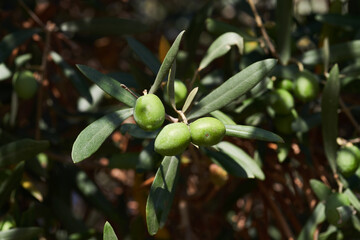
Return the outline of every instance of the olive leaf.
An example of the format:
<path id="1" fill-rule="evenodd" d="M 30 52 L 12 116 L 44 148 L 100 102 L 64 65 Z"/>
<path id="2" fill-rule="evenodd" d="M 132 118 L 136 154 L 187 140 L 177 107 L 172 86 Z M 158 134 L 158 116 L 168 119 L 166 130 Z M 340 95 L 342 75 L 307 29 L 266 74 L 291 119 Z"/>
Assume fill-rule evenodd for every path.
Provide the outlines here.
<path id="1" fill-rule="evenodd" d="M 229 52 L 231 48 L 233 45 L 237 46 L 240 56 L 243 52 L 244 43 L 242 37 L 236 33 L 232 32 L 227 32 L 218 37 L 210 46 L 206 53 L 204 57 L 201 61 L 199 66 L 198 71 L 200 71 L 208 66 L 213 60 L 222 56 Z"/>
<path id="2" fill-rule="evenodd" d="M 77 64 L 79 65 L 76 65 L 81 72 L 90 80 L 94 82 L 96 84 L 107 93 L 121 102 L 125 104 L 130 107 L 134 107 L 136 100 L 136 99 L 131 93 L 124 89 L 118 81 L 104 74 L 103 74 L 96 70 L 87 66 Z"/>
<path id="3" fill-rule="evenodd" d="M 112 227 L 108 221 L 107 220 L 104 226 L 103 233 L 103 240 L 118 240 L 118 239 Z"/>
<path id="4" fill-rule="evenodd" d="M 266 130 L 259 128 L 251 126 L 239 125 L 229 125 L 225 124 L 226 131 L 226 135 L 229 136 L 237 137 L 242 138 L 259 140 L 283 143 L 284 141 L 281 137 L 276 134 Z"/>
<path id="5" fill-rule="evenodd" d="M 188 110 L 192 103 L 198 91 L 198 87 L 197 87 L 193 89 L 192 90 L 188 95 L 186 100 L 183 106 L 182 111 L 184 113 Z"/>
<path id="6" fill-rule="evenodd" d="M 318 180 L 314 179 L 311 179 L 310 181 L 310 185 L 313 191 L 317 197 L 320 201 L 324 201 L 331 193 L 331 189 L 322 182 Z"/>
<path id="7" fill-rule="evenodd" d="M 98 149 L 106 139 L 122 122 L 133 114 L 133 108 L 129 108 L 127 109 L 119 110 L 115 112 L 106 115 L 87 126 L 78 136 L 75 141 L 73 145 L 71 154 L 72 158 L 75 163 L 79 162 L 87 158 L 97 151 Z"/>
<path id="8" fill-rule="evenodd" d="M 339 70 L 337 64 L 331 69 L 329 77 L 325 85 L 323 92 L 321 103 L 321 109 L 322 131 L 322 135 L 324 143 L 324 148 L 325 154 L 329 162 L 331 169 L 336 173 L 336 160 L 337 148 L 338 148 L 336 140 L 338 136 L 338 106 L 340 86 L 339 77 Z"/>
<path id="9" fill-rule="evenodd" d="M 216 110 L 212 112 L 211 111 L 210 115 L 220 120 L 223 124 L 236 125 L 236 123 L 227 115 L 221 111 L 220 110 Z"/>
<path id="10" fill-rule="evenodd" d="M 145 65 L 156 75 L 158 72 L 161 64 L 160 64 L 159 60 L 155 57 L 151 51 L 142 44 L 135 39 L 131 37 L 127 37 L 126 39 L 128 43 L 131 48 L 140 58 Z"/>
<path id="11" fill-rule="evenodd" d="M 300 233 L 297 239 L 300 240 L 305 240 L 312 239 L 314 235 L 315 230 L 316 230 L 318 225 L 323 222 L 325 221 L 325 205 L 323 202 L 319 202 L 316 206 L 312 213 L 312 214 L 305 224 Z"/>
<path id="12" fill-rule="evenodd" d="M 73 84 L 80 94 L 91 104 L 93 100 L 88 87 L 84 80 L 78 72 L 76 71 L 69 65 L 67 63 L 59 54 L 51 50 L 50 54 L 54 62 L 58 65 L 59 65 L 63 72 L 66 77 L 70 79 Z"/>
<path id="13" fill-rule="evenodd" d="M 280 62 L 285 65 L 287 64 L 291 56 L 291 45 L 292 37 L 291 39 L 292 25 L 293 5 L 293 1 L 285 0 L 277 0 L 276 11 L 276 20 L 277 42 L 277 49 L 279 57 Z"/>
<path id="14" fill-rule="evenodd" d="M 345 190 L 344 193 L 348 198 L 352 206 L 359 212 L 360 212 L 360 202 L 358 198 L 351 190 L 351 188 L 350 190 L 349 188 Z"/>
<path id="15" fill-rule="evenodd" d="M 207 95 L 197 103 L 193 107 L 187 116 L 188 120 L 200 117 L 213 111 L 218 110 L 227 105 L 244 94 L 252 88 L 259 82 L 264 79 L 277 63 L 277 59 L 265 59 L 252 64 L 227 80 L 217 88 Z"/>
<path id="16" fill-rule="evenodd" d="M 0 209 L 6 201 L 8 201 L 12 191 L 17 188 L 20 184 L 23 174 L 25 162 L 19 162 L 21 163 L 17 164 L 13 171 L 6 171 L 0 172 Z"/>
<path id="17" fill-rule="evenodd" d="M 168 73 L 172 65 L 176 58 L 177 54 L 179 50 L 181 40 L 185 31 L 183 31 L 179 33 L 179 34 L 172 45 L 167 53 L 163 62 L 162 63 L 158 72 L 155 80 L 149 91 L 149 93 L 155 93 L 164 79 Z"/>
<path id="18" fill-rule="evenodd" d="M 163 159 L 161 164 L 157 171 L 149 193 L 146 205 L 146 218 L 148 231 L 150 235 L 155 235 L 159 228 L 163 227 L 167 218 L 169 212 L 174 198 L 176 184 L 179 176 L 179 167 L 180 163 L 179 159 L 175 156 L 168 156 Z"/>
<path id="19" fill-rule="evenodd" d="M 39 227 L 19 227 L 15 228 L 3 231 L 0 232 L 0 239 L 7 240 L 31 240 L 39 237 L 40 235 L 43 231 L 43 229 Z"/>
<path id="20" fill-rule="evenodd" d="M 167 89 L 166 93 L 168 94 L 168 98 L 173 109 L 176 111 L 175 96 L 174 84 L 176 69 L 176 61 L 174 61 L 172 66 L 169 72 L 169 75 L 166 87 Z"/>

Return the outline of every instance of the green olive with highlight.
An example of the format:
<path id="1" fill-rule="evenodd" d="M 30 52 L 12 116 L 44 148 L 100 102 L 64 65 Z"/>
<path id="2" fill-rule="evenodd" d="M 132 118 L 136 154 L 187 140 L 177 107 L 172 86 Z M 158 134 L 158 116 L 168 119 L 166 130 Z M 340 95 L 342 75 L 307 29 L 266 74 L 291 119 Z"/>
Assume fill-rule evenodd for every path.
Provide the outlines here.
<path id="1" fill-rule="evenodd" d="M 18 97 L 26 100 L 31 98 L 35 95 L 38 88 L 38 84 L 32 72 L 28 70 L 23 70 L 25 71 L 16 72 L 13 77 L 13 83 L 14 89 Z"/>
<path id="2" fill-rule="evenodd" d="M 224 136 L 226 131 L 226 129 L 223 123 L 217 119 L 212 117 L 205 117 L 197 120 L 190 124 L 191 141 L 195 144 L 199 146 L 211 146 L 216 144 L 220 142 Z"/>
<path id="3" fill-rule="evenodd" d="M 276 114 L 282 115 L 286 115 L 290 114 L 292 109 L 293 109 L 295 104 L 292 96 L 287 90 L 281 89 L 277 89 L 270 93 L 270 102 L 271 106 L 274 110 Z"/>
<path id="4" fill-rule="evenodd" d="M 188 126 L 184 123 L 172 123 L 165 126 L 159 133 L 155 140 L 154 147 L 155 151 L 160 154 L 164 156 L 174 156 L 180 154 L 185 151 L 189 144 L 191 139 L 190 132 Z"/>
<path id="5" fill-rule="evenodd" d="M 185 102 L 188 93 L 186 85 L 181 81 L 179 80 L 175 80 L 174 83 L 174 98 L 176 107 L 178 108 L 182 107 Z M 169 104 L 170 104 L 170 102 L 169 97 L 167 92 L 167 88 L 165 86 L 164 93 L 164 101 Z"/>
<path id="6" fill-rule="evenodd" d="M 156 95 L 152 94 L 146 94 L 146 95 L 139 97 L 136 101 L 133 114 L 135 121 L 139 127 L 147 131 L 152 131 L 158 129 L 163 123 L 165 119 L 165 109 L 160 99 Z"/>
<path id="7" fill-rule="evenodd" d="M 294 82 L 294 96 L 303 102 L 308 102 L 314 99 L 315 99 L 318 94 L 319 90 L 319 85 L 318 81 L 315 76 L 311 73 L 305 70 L 303 71 L 298 73 L 298 74 Z"/>

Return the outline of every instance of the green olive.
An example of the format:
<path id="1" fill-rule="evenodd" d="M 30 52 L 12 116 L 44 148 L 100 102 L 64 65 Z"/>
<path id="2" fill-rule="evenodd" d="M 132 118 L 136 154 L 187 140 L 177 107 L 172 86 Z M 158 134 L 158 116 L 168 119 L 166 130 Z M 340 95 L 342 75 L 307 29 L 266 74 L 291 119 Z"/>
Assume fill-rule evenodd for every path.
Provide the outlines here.
<path id="1" fill-rule="evenodd" d="M 13 84 L 15 91 L 19 98 L 24 99 L 28 99 L 32 98 L 35 94 L 37 90 L 38 86 L 38 84 L 31 71 L 27 70 L 23 70 L 25 71 L 16 72 L 13 77 Z"/>
<path id="2" fill-rule="evenodd" d="M 355 146 L 348 146 L 340 149 L 337 153 L 336 164 L 339 170 L 345 177 L 349 177 L 355 173 L 359 166 L 360 162 L 360 150 Z"/>
<path id="3" fill-rule="evenodd" d="M 292 81 L 293 80 L 287 79 L 280 79 L 276 81 L 275 86 L 276 88 L 281 89 L 287 90 L 287 91 L 291 92 L 293 89 L 294 85 Z"/>
<path id="4" fill-rule="evenodd" d="M 175 80 L 174 83 L 174 90 L 175 104 L 177 108 L 178 108 L 182 107 L 186 100 L 188 91 L 187 90 L 186 86 L 183 82 L 179 80 Z M 169 104 L 170 104 L 169 97 L 167 92 L 167 88 L 165 88 L 163 98 L 164 96 L 164 101 Z"/>
<path id="5" fill-rule="evenodd" d="M 191 141 L 195 144 L 199 146 L 211 146 L 216 144 L 220 142 L 224 136 L 226 131 L 225 127 L 223 123 L 217 119 L 212 117 L 205 117 L 197 120 L 190 124 Z"/>
<path id="6" fill-rule="evenodd" d="M 163 105 L 160 99 L 156 95 L 152 94 L 146 94 L 146 95 L 139 97 L 136 102 L 134 109 L 134 113 L 133 113 L 135 121 L 138 125 L 141 128 L 148 131 L 156 130 L 158 128 L 162 125 L 165 119 L 165 110 Z"/>
<path id="7" fill-rule="evenodd" d="M 277 89 L 271 93 L 270 96 L 270 102 L 271 106 L 277 114 L 284 115 L 290 114 L 290 113 L 294 106 L 294 100 L 292 96 L 287 90 L 281 89 Z"/>
<path id="8" fill-rule="evenodd" d="M 338 211 L 337 210 L 338 207 L 345 206 L 350 206 L 350 202 L 347 196 L 347 195 L 340 193 L 333 193 L 326 199 L 325 208 L 325 215 L 328 222 L 338 227 L 344 226 L 346 222 L 340 222 L 340 216 Z"/>
<path id="9" fill-rule="evenodd" d="M 292 114 L 288 114 L 290 115 L 280 115 L 275 117 L 274 121 L 274 125 L 277 131 L 280 133 L 288 135 L 292 133 L 293 131 L 291 125 L 294 120 L 294 118 Z"/>
<path id="10" fill-rule="evenodd" d="M 164 156 L 174 156 L 182 153 L 186 149 L 189 144 L 191 139 L 190 132 L 188 126 L 184 123 L 172 123 L 165 126 L 159 133 L 155 140 L 154 147 L 155 151 L 160 154 Z"/>
<path id="11" fill-rule="evenodd" d="M 311 73 L 305 70 L 306 71 L 299 72 L 294 82 L 294 91 L 295 97 L 304 102 L 308 102 L 314 99 L 317 95 L 319 91 L 319 84 L 315 76 Z"/>

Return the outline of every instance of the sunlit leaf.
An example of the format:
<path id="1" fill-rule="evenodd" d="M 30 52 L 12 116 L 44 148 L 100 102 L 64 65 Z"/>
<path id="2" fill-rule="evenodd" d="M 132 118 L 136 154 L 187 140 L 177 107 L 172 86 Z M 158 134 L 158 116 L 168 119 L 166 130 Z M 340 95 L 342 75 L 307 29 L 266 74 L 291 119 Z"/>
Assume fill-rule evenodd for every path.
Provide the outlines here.
<path id="1" fill-rule="evenodd" d="M 260 140 L 264 141 L 279 142 L 284 142 L 284 141 L 281 137 L 276 134 L 266 130 L 259 128 L 251 126 L 239 125 L 229 125 L 225 124 L 226 130 L 226 135 L 229 136 L 238 137 L 242 138 Z"/>
<path id="2" fill-rule="evenodd" d="M 133 95 L 123 88 L 121 87 L 121 83 L 104 74 L 103 74 L 96 70 L 87 66 L 83 65 L 76 65 L 78 68 L 87 78 L 95 83 L 102 89 L 107 93 L 130 107 L 132 107 L 135 105 L 136 99 Z"/>
<path id="3" fill-rule="evenodd" d="M 80 94 L 90 103 L 92 103 L 92 97 L 90 93 L 89 88 L 82 77 L 80 76 L 78 72 L 73 69 L 59 54 L 51 50 L 50 54 L 54 62 L 58 65 L 59 65 L 63 72 L 66 77 L 70 79 L 73 84 Z"/>
<path id="4" fill-rule="evenodd" d="M 237 33 L 231 32 L 227 32 L 229 33 L 225 33 L 217 38 L 210 46 L 200 64 L 198 71 L 200 71 L 208 66 L 213 60 L 222 56 L 229 52 L 231 48 L 231 46 L 237 46 L 240 55 L 241 53 L 242 55 L 244 45 L 243 38 L 239 35 Z"/>
<path id="5" fill-rule="evenodd" d="M 324 144 L 324 150 L 327 158 L 329 162 L 330 166 L 335 173 L 336 167 L 335 161 L 338 147 L 336 141 L 337 136 L 338 138 L 338 106 L 340 86 L 339 77 L 339 70 L 337 65 L 335 65 L 330 72 L 329 77 L 325 85 L 322 97 L 321 106 L 322 131 L 322 135 Z"/>
<path id="6" fill-rule="evenodd" d="M 300 233 L 297 239 L 298 240 L 304 240 L 313 239 L 314 233 L 317 228 L 317 226 L 321 223 L 325 221 L 325 207 L 324 203 L 320 202 L 319 202 L 313 211 L 311 216 L 310 217 L 307 221 Z"/>
<path id="7" fill-rule="evenodd" d="M 221 111 L 220 110 L 216 110 L 212 112 L 211 111 L 210 115 L 216 118 L 222 122 L 224 124 L 232 125 L 236 125 L 236 123 L 227 115 Z"/>
<path id="8" fill-rule="evenodd" d="M 311 179 L 310 181 L 310 185 L 313 191 L 317 197 L 320 201 L 324 201 L 331 193 L 331 189 L 326 185 L 322 182 L 318 180 L 314 179 Z"/>
<path id="9" fill-rule="evenodd" d="M 72 158 L 75 163 L 79 162 L 89 157 L 98 150 L 98 149 L 106 139 L 122 122 L 133 114 L 133 108 L 119 110 L 118 111 L 108 114 L 92 123 L 85 128 L 78 136 L 75 141 L 72 148 Z"/>
<path id="10" fill-rule="evenodd" d="M 11 78 L 12 73 L 8 67 L 3 63 L 0 63 L 0 81 L 8 79 L 10 76 Z"/>
<path id="11" fill-rule="evenodd" d="M 206 96 L 193 106 L 187 117 L 189 119 L 193 119 L 204 115 L 216 110 L 220 109 L 239 97 L 244 94 L 252 88 L 259 82 L 264 79 L 266 75 L 270 72 L 277 62 L 277 60 L 273 59 L 267 59 L 265 60 L 259 61 L 249 66 L 226 81 L 221 85 Z"/>
<path id="12" fill-rule="evenodd" d="M 159 87 L 161 83 L 164 79 L 168 73 L 172 65 L 176 58 L 180 46 L 181 40 L 185 31 L 181 31 L 173 43 L 166 55 L 164 60 L 161 65 L 158 73 L 154 82 L 149 91 L 149 93 L 155 93 L 156 91 Z"/>
<path id="13" fill-rule="evenodd" d="M 179 166 L 180 162 L 178 158 L 174 156 L 166 156 L 163 160 L 156 174 L 153 182 L 151 187 L 146 206 L 146 219 L 148 231 L 150 235 L 156 234 L 158 230 L 164 226 L 166 220 L 172 204 L 175 192 L 176 185 L 179 174 Z"/>
<path id="14" fill-rule="evenodd" d="M 158 72 L 161 64 L 160 64 L 159 60 L 155 57 L 151 51 L 142 44 L 135 39 L 131 37 L 126 37 L 127 41 L 132 50 L 133 50 L 145 65 L 156 75 Z"/>
<path id="15" fill-rule="evenodd" d="M 25 53 L 27 54 L 23 54 L 16 57 L 14 61 L 17 68 L 20 68 L 21 67 L 30 60 L 32 59 L 32 54 L 30 53 Z"/>
<path id="16" fill-rule="evenodd" d="M 104 18 L 91 18 L 74 21 L 65 22 L 60 25 L 60 29 L 65 32 L 69 32 L 87 34 L 105 36 L 105 35 L 116 36 L 128 34 L 134 34 L 143 32 L 147 31 L 147 26 L 137 21 L 128 19 L 124 19 L 113 17 L 106 17 Z"/>
<path id="17" fill-rule="evenodd" d="M 118 240 L 118 239 L 112 227 L 108 221 L 107 220 L 104 226 L 103 233 L 103 240 Z"/>
<path id="18" fill-rule="evenodd" d="M 352 206 L 359 212 L 360 212 L 360 202 L 358 198 L 350 189 L 346 189 L 344 192 L 345 196 L 346 194 Z"/>
<path id="19" fill-rule="evenodd" d="M 23 139 L 13 142 L 9 143 L 0 147 L 0 167 L 4 167 L 10 165 L 19 163 L 19 162 L 28 160 L 35 157 L 38 153 L 42 152 L 47 149 L 50 145 L 51 144 L 47 141 L 43 140 L 42 141 L 38 141 L 30 139 Z"/>
<path id="20" fill-rule="evenodd" d="M 276 11 L 276 20 L 277 42 L 277 49 L 279 57 L 281 63 L 285 65 L 287 64 L 291 56 L 291 44 L 292 40 L 291 36 L 292 28 L 293 3 L 294 1 L 284 0 L 277 0 Z"/>
<path id="21" fill-rule="evenodd" d="M 27 240 L 38 239 L 39 235 L 43 232 L 43 229 L 39 227 L 25 227 L 21 228 L 15 228 L 3 231 L 0 232 L 0 239 L 5 240 Z"/>
<path id="22" fill-rule="evenodd" d="M 0 43 L 0 63 L 5 61 L 14 49 L 30 38 L 36 33 L 40 32 L 42 30 L 33 28 L 34 29 L 24 29 L 13 32 L 8 34 L 3 38 L 2 39 Z"/>
<path id="23" fill-rule="evenodd" d="M 238 28 L 235 26 L 228 24 L 224 22 L 209 18 L 207 18 L 206 21 L 206 27 L 207 31 L 211 33 L 216 35 L 220 35 L 227 32 L 234 32 L 238 34 L 242 37 L 247 41 L 255 41 L 258 39 L 255 37 L 250 35 L 250 34 L 243 30 Z"/>
<path id="24" fill-rule="evenodd" d="M 188 95 L 186 100 L 183 106 L 182 111 L 183 112 L 185 113 L 189 108 L 193 102 L 194 99 L 198 91 L 198 87 L 197 87 L 193 89 L 192 90 Z"/>

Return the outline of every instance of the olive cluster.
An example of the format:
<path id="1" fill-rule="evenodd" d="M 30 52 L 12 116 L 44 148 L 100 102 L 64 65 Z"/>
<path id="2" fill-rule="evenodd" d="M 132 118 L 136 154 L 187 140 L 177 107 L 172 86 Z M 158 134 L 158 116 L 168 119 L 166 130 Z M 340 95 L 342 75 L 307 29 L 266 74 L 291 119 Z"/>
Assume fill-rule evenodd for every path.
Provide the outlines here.
<path id="1" fill-rule="evenodd" d="M 172 156 L 180 154 L 187 148 L 190 143 L 192 143 L 198 146 L 211 146 L 220 142 L 225 134 L 226 130 L 224 124 L 216 118 L 208 117 L 203 117 L 189 124 L 188 125 L 186 120 L 182 122 L 174 122 L 166 125 L 158 134 L 155 140 L 154 147 L 156 152 L 164 156 Z M 166 115 L 164 106 L 161 100 L 154 94 L 145 94 L 137 99 L 135 104 L 133 116 L 135 121 L 139 127 L 147 131 L 152 131 L 161 127 L 165 120 L 165 115 Z M 187 95 L 176 93 L 182 89 L 175 85 L 175 99 L 176 104 L 183 104 Z M 177 98 L 176 96 L 181 96 Z"/>

